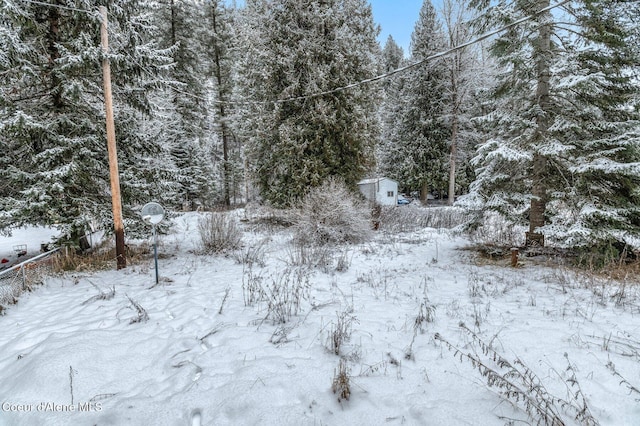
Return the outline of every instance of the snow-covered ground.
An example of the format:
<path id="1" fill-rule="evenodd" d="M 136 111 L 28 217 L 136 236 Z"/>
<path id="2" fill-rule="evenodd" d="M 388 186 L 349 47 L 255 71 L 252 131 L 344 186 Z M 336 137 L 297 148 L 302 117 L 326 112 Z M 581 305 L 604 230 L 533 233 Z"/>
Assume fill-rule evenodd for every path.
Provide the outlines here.
<path id="1" fill-rule="evenodd" d="M 396 234 L 378 233 L 372 242 L 338 248 L 329 266 L 310 268 L 294 266 L 290 230 L 267 231 L 246 223 L 242 249 L 223 257 L 198 255 L 197 213 L 177 217 L 172 234 L 161 237 L 160 285 L 154 286 L 153 261 L 118 271 L 73 274 L 52 278 L 0 315 L 0 425 L 190 425 L 200 419 L 203 425 L 475 425 L 537 424 L 527 416 L 525 401 L 568 424 L 589 424 L 590 416 L 602 425 L 640 425 L 640 306 L 638 277 L 622 285 L 579 276 L 564 268 L 537 265 L 525 259 L 519 269 L 502 262 L 484 262 L 462 248 L 469 244 L 463 237 L 435 229 Z M 331 391 L 342 359 L 347 369 L 348 400 Z M 276 299 L 296 313 L 284 323 L 277 323 Z"/>
<path id="2" fill-rule="evenodd" d="M 0 259 L 7 259 L 5 265 L 11 265 L 27 257 L 31 257 L 40 253 L 42 243 L 47 244 L 51 243 L 51 238 L 58 232 L 50 228 L 40 227 L 27 227 L 12 230 L 11 236 L 5 237 L 0 236 Z M 20 246 L 26 246 L 26 256 L 18 256 L 16 249 Z M 2 268 L 3 264 L 0 264 L 0 268 Z"/>

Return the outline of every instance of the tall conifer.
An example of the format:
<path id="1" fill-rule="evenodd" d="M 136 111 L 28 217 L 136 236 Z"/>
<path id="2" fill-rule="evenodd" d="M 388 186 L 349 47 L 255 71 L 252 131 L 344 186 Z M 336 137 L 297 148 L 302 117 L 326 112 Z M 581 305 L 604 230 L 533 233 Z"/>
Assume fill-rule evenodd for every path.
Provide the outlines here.
<path id="1" fill-rule="evenodd" d="M 0 227 L 14 227 L 27 224 L 57 225 L 74 239 L 90 222 L 108 230 L 112 227 L 101 71 L 100 21 L 96 3 L 86 0 L 53 0 L 36 3 L 18 3 L 8 0 L 2 3 L 2 29 L 8 33 L 10 41 L 1 60 L 0 84 L 3 88 L 0 103 L 0 142 L 8 158 L 6 166 L 0 172 L 9 197 L 2 200 L 5 208 Z M 132 207 L 148 198 L 157 176 L 153 170 L 140 168 L 145 158 L 158 152 L 157 146 L 141 134 L 140 117 L 151 110 L 146 93 L 158 85 L 158 67 L 168 63 L 166 55 L 152 42 L 148 42 L 143 34 L 150 26 L 137 1 L 108 2 L 109 18 L 110 54 L 116 116 L 116 136 L 118 141 L 124 212 L 127 217 L 134 217 Z"/>
<path id="2" fill-rule="evenodd" d="M 374 24 L 370 5 L 364 0 L 315 0 L 304 2 L 290 0 L 248 1 L 248 17 L 255 20 L 246 25 L 248 43 L 242 71 L 247 100 L 257 102 L 246 106 L 243 118 L 251 142 L 252 160 L 261 195 L 276 205 L 288 205 L 304 195 L 311 187 L 319 185 L 329 176 L 339 176 L 353 187 L 373 163 L 373 145 L 377 132 L 376 106 L 377 88 L 365 84 L 348 90 L 316 96 L 320 93 L 375 76 L 379 47 L 375 38 L 379 29 Z"/>
<path id="3" fill-rule="evenodd" d="M 479 4 L 487 23 L 498 25 L 531 15 L 531 20 L 509 30 L 495 41 L 491 50 L 502 68 L 493 92 L 493 109 L 481 120 L 492 137 L 480 147 L 475 161 L 478 167 L 478 176 L 473 193 L 481 208 L 497 210 L 515 222 L 527 222 L 530 229 L 564 245 L 590 245 L 600 243 L 640 245 L 639 196 L 637 189 L 640 182 L 640 142 L 637 129 L 638 115 L 631 105 L 639 87 L 634 83 L 632 70 L 638 63 L 637 49 L 631 42 L 634 30 L 630 14 L 638 12 L 622 3 L 605 0 L 571 1 L 553 12 L 538 13 L 549 2 L 501 2 L 497 5 Z"/>

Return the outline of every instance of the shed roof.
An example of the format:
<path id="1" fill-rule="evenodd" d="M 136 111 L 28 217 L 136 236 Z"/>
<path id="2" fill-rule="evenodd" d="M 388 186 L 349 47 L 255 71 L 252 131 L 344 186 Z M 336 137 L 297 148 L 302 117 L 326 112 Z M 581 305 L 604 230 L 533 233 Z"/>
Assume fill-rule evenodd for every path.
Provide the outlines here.
<path id="1" fill-rule="evenodd" d="M 376 178 L 372 178 L 364 179 L 359 182 L 358 181 L 358 185 L 365 185 L 370 184 L 377 183 L 383 180 L 387 180 L 396 183 L 398 183 L 392 179 L 391 179 L 384 177 L 378 177 Z"/>

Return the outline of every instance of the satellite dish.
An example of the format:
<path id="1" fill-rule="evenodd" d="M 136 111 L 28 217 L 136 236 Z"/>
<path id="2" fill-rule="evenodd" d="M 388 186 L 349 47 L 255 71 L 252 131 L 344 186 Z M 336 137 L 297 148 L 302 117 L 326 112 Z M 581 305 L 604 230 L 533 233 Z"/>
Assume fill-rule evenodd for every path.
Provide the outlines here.
<path id="1" fill-rule="evenodd" d="M 153 225 L 160 223 L 164 219 L 165 212 L 164 208 L 159 204 L 155 202 L 150 202 L 143 206 L 141 213 L 142 218 L 144 222 Z"/>

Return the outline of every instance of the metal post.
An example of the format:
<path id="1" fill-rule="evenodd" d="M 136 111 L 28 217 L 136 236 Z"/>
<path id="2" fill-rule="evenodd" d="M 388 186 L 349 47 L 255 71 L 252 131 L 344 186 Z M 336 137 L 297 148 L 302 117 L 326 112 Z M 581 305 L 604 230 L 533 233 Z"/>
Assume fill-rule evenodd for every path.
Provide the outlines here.
<path id="1" fill-rule="evenodd" d="M 163 207 L 159 204 L 155 202 L 151 202 L 144 205 L 141 211 L 142 220 L 146 223 L 152 225 L 153 240 L 154 252 L 155 274 L 155 285 L 159 284 L 158 262 L 157 247 L 157 232 L 156 225 L 161 222 L 164 216 L 165 212 Z"/>
<path id="2" fill-rule="evenodd" d="M 154 252 L 155 272 L 155 280 L 156 286 L 159 282 L 158 266 L 157 245 L 157 240 L 156 227 L 155 225 L 151 228 L 153 229 L 154 245 Z"/>
<path id="3" fill-rule="evenodd" d="M 21 265 L 22 275 L 22 279 L 23 283 L 22 290 L 25 291 L 26 289 L 26 270 L 25 265 Z"/>

